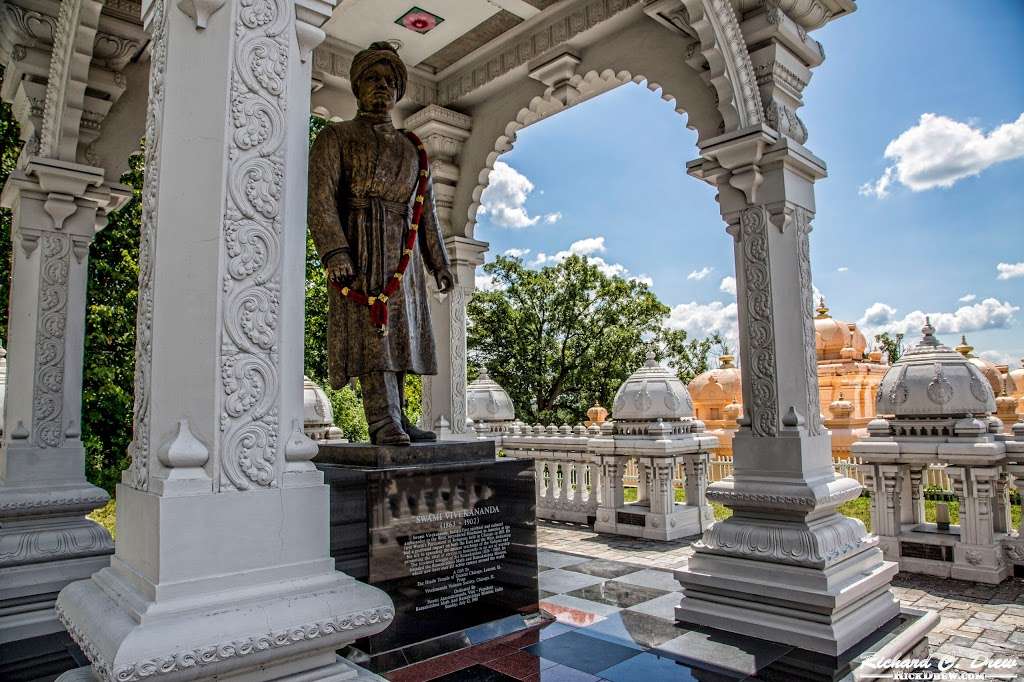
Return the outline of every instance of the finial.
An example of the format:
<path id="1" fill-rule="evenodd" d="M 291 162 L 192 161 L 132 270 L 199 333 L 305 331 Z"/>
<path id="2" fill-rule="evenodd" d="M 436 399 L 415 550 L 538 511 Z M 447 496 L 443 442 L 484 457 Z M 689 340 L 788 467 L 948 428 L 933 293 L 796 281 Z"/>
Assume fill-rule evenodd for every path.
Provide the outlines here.
<path id="1" fill-rule="evenodd" d="M 720 369 L 730 369 L 734 368 L 734 355 L 726 353 L 719 357 L 720 365 Z"/>
<path id="2" fill-rule="evenodd" d="M 934 336 L 935 330 L 930 321 L 930 316 L 926 316 L 925 324 L 922 328 L 923 337 L 921 343 L 923 345 L 938 346 L 938 341 Z"/>
<path id="3" fill-rule="evenodd" d="M 829 318 L 829 308 L 826 306 L 824 297 L 820 295 L 819 300 L 819 304 L 816 310 L 817 314 L 818 313 L 815 319 L 825 319 Z"/>
<path id="4" fill-rule="evenodd" d="M 645 364 L 646 367 L 654 367 L 658 364 L 655 359 L 655 354 L 653 350 L 649 350 L 646 355 L 646 359 Z"/>
<path id="5" fill-rule="evenodd" d="M 485 381 L 489 380 L 489 377 L 487 369 L 485 366 L 481 366 L 480 371 L 478 375 L 478 380 Z"/>
<path id="6" fill-rule="evenodd" d="M 961 344 L 954 349 L 966 358 L 971 358 L 974 347 L 968 344 L 966 340 L 966 336 L 962 334 L 961 339 Z"/>

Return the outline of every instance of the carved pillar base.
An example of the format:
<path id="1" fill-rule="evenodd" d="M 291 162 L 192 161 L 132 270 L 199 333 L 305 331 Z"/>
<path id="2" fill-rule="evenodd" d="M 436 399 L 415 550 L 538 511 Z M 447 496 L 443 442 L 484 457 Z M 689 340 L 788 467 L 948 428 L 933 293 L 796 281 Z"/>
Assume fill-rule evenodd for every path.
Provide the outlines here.
<path id="1" fill-rule="evenodd" d="M 58 591 L 70 582 L 83 579 L 107 565 L 114 545 L 107 530 L 83 517 L 109 500 L 106 492 L 86 482 L 84 472 L 85 454 L 80 431 L 81 377 L 89 246 L 106 214 L 131 196 L 125 187 L 103 183 L 102 169 L 32 156 L 23 167 L 12 174 L 4 190 L 3 205 L 13 208 L 13 264 L 5 432 L 0 454 L 0 570 L 6 578 L 0 582 L 0 644 L 61 631 L 52 607 Z"/>
<path id="2" fill-rule="evenodd" d="M 394 616 L 390 600 L 384 593 L 335 570 L 333 561 L 326 553 L 328 490 L 324 485 L 204 495 L 167 496 L 120 485 L 117 492 L 119 536 L 138 537 L 149 532 L 153 518 L 160 521 L 158 537 L 148 543 L 120 543 L 110 567 L 62 590 L 57 605 L 58 616 L 92 662 L 95 673 L 103 680 L 138 680 L 157 669 L 161 680 L 208 680 L 217 675 L 249 674 L 254 679 L 276 680 L 304 670 L 303 680 L 340 679 L 328 674 L 335 661 L 335 650 L 356 639 L 384 630 Z"/>

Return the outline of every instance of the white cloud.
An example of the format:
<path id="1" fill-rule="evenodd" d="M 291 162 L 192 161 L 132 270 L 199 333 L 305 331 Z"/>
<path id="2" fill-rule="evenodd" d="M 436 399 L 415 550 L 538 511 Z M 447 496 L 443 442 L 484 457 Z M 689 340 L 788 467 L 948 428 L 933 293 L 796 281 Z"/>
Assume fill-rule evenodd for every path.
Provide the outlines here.
<path id="1" fill-rule="evenodd" d="M 480 215 L 488 215 L 493 223 L 500 226 L 516 229 L 521 229 L 535 225 L 541 220 L 541 216 L 530 216 L 525 206 L 526 202 L 535 185 L 524 175 L 502 161 L 497 161 L 490 173 L 488 186 L 481 195 Z M 553 223 L 562 217 L 560 213 L 550 213 L 545 218 L 545 223 Z"/>
<path id="2" fill-rule="evenodd" d="M 923 325 L 927 315 L 938 334 L 961 334 L 988 329 L 1007 328 L 1014 319 L 1014 315 L 1020 308 L 1007 301 L 1001 302 L 994 298 L 987 298 L 979 302 L 962 306 L 953 312 L 938 312 L 926 313 L 916 310 L 907 314 L 902 319 L 897 319 L 895 308 L 883 303 L 876 303 L 869 307 L 859 322 L 866 332 L 873 334 L 882 332 L 903 333 L 912 338 L 917 335 Z"/>
<path id="3" fill-rule="evenodd" d="M 522 258 L 529 254 L 531 251 L 530 249 L 510 248 L 505 251 L 503 255 L 505 255 L 514 258 Z"/>
<path id="4" fill-rule="evenodd" d="M 924 113 L 916 125 L 903 132 L 888 144 L 884 153 L 886 158 L 894 161 L 874 183 L 866 183 L 860 189 L 861 194 L 884 198 L 894 177 L 903 185 L 916 192 L 940 187 L 949 188 L 962 179 L 977 175 L 992 165 L 1024 156 L 1024 112 L 1012 123 L 1002 124 L 987 134 L 970 124 L 932 113 Z"/>
<path id="5" fill-rule="evenodd" d="M 861 196 L 874 196 L 878 198 L 885 198 L 889 194 L 888 189 L 891 184 L 895 170 L 894 165 L 886 168 L 881 177 L 873 183 L 865 183 L 861 185 L 858 191 Z"/>
<path id="6" fill-rule="evenodd" d="M 876 302 L 865 310 L 864 314 L 857 323 L 862 327 L 878 327 L 892 321 L 895 317 L 897 309 L 880 302 Z"/>
<path id="7" fill-rule="evenodd" d="M 719 290 L 736 296 L 736 278 L 731 276 L 726 276 L 721 280 Z"/>
<path id="8" fill-rule="evenodd" d="M 691 271 L 687 276 L 687 280 L 693 280 L 700 281 L 706 278 L 713 270 L 713 268 L 705 266 L 705 267 L 698 271 L 698 270 Z"/>
<path id="9" fill-rule="evenodd" d="M 845 273 L 850 269 L 846 266 L 841 266 L 837 268 L 837 272 L 841 273 Z"/>
<path id="10" fill-rule="evenodd" d="M 683 329 L 690 335 L 694 337 L 705 337 L 711 333 L 717 331 L 723 335 L 731 347 L 736 348 L 738 344 L 737 304 L 733 302 L 727 304 L 720 301 L 713 301 L 709 303 L 699 303 L 695 302 L 679 304 L 672 308 L 666 326 L 671 329 Z"/>
<path id="11" fill-rule="evenodd" d="M 589 256 L 595 253 L 602 253 L 606 251 L 605 243 L 605 237 L 599 236 L 575 241 L 570 246 L 568 250 L 558 252 L 554 258 L 558 260 L 563 260 L 571 255 Z"/>
<path id="12" fill-rule="evenodd" d="M 976 300 L 977 296 L 972 293 L 968 293 L 958 299 L 959 302 L 964 303 L 969 303 Z"/>
<path id="13" fill-rule="evenodd" d="M 647 274 L 631 275 L 626 267 L 619 263 L 610 263 L 600 256 L 594 254 L 603 253 L 607 250 L 604 236 L 597 236 L 578 240 L 570 244 L 569 248 L 550 255 L 539 251 L 530 263 L 531 267 L 541 267 L 558 263 L 573 255 L 586 257 L 589 263 L 596 266 L 601 272 L 610 277 L 615 276 L 644 283 L 653 287 L 653 279 Z"/>
<path id="14" fill-rule="evenodd" d="M 475 275 L 475 284 L 476 290 L 483 291 L 492 291 L 499 288 L 492 275 L 482 272 Z"/>
<path id="15" fill-rule="evenodd" d="M 544 222 L 548 224 L 553 224 L 559 221 L 562 217 L 562 212 L 552 212 L 554 213 L 549 213 L 544 216 Z"/>
<path id="16" fill-rule="evenodd" d="M 1008 365 L 1011 369 L 1015 367 L 1016 359 L 1010 354 L 1000 351 L 987 350 L 978 353 L 982 358 L 998 365 L 1003 364 Z"/>
<path id="17" fill-rule="evenodd" d="M 1024 262 L 1012 263 L 1002 263 L 1002 262 L 997 265 L 998 274 L 997 279 L 1002 280 L 1007 280 L 1024 276 Z"/>

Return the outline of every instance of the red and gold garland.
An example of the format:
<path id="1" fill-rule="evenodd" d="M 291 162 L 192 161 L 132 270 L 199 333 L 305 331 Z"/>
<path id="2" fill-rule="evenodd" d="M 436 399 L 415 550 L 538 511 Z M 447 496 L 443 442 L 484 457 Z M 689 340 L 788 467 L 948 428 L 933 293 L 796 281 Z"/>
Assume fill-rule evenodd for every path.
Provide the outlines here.
<path id="1" fill-rule="evenodd" d="M 404 239 L 404 249 L 396 270 L 387 281 L 381 292 L 373 296 L 361 291 L 330 281 L 331 285 L 345 297 L 357 304 L 369 306 L 370 321 L 383 337 L 387 335 L 388 314 L 387 301 L 399 290 L 403 276 L 409 264 L 416 242 L 418 228 L 425 209 L 425 196 L 428 182 L 429 168 L 426 150 L 419 137 L 409 131 L 403 131 L 406 136 L 416 147 L 419 167 L 416 194 L 411 222 Z"/>

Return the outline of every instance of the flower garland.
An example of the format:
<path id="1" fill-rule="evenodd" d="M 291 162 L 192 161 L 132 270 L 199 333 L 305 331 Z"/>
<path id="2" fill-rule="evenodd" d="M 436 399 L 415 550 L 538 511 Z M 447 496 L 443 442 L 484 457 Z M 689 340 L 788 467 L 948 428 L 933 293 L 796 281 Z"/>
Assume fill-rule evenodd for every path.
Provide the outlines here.
<path id="1" fill-rule="evenodd" d="M 429 164 L 425 147 L 417 135 L 409 131 L 402 131 L 416 148 L 418 157 L 418 182 L 412 218 L 404 240 L 404 250 L 395 271 L 388 280 L 380 293 L 374 296 L 331 281 L 331 285 L 345 297 L 357 304 L 369 306 L 370 321 L 377 329 L 381 336 L 387 336 L 388 313 L 387 302 L 399 290 L 403 276 L 409 264 L 416 243 L 418 228 L 425 209 L 425 198 L 429 173 Z"/>

